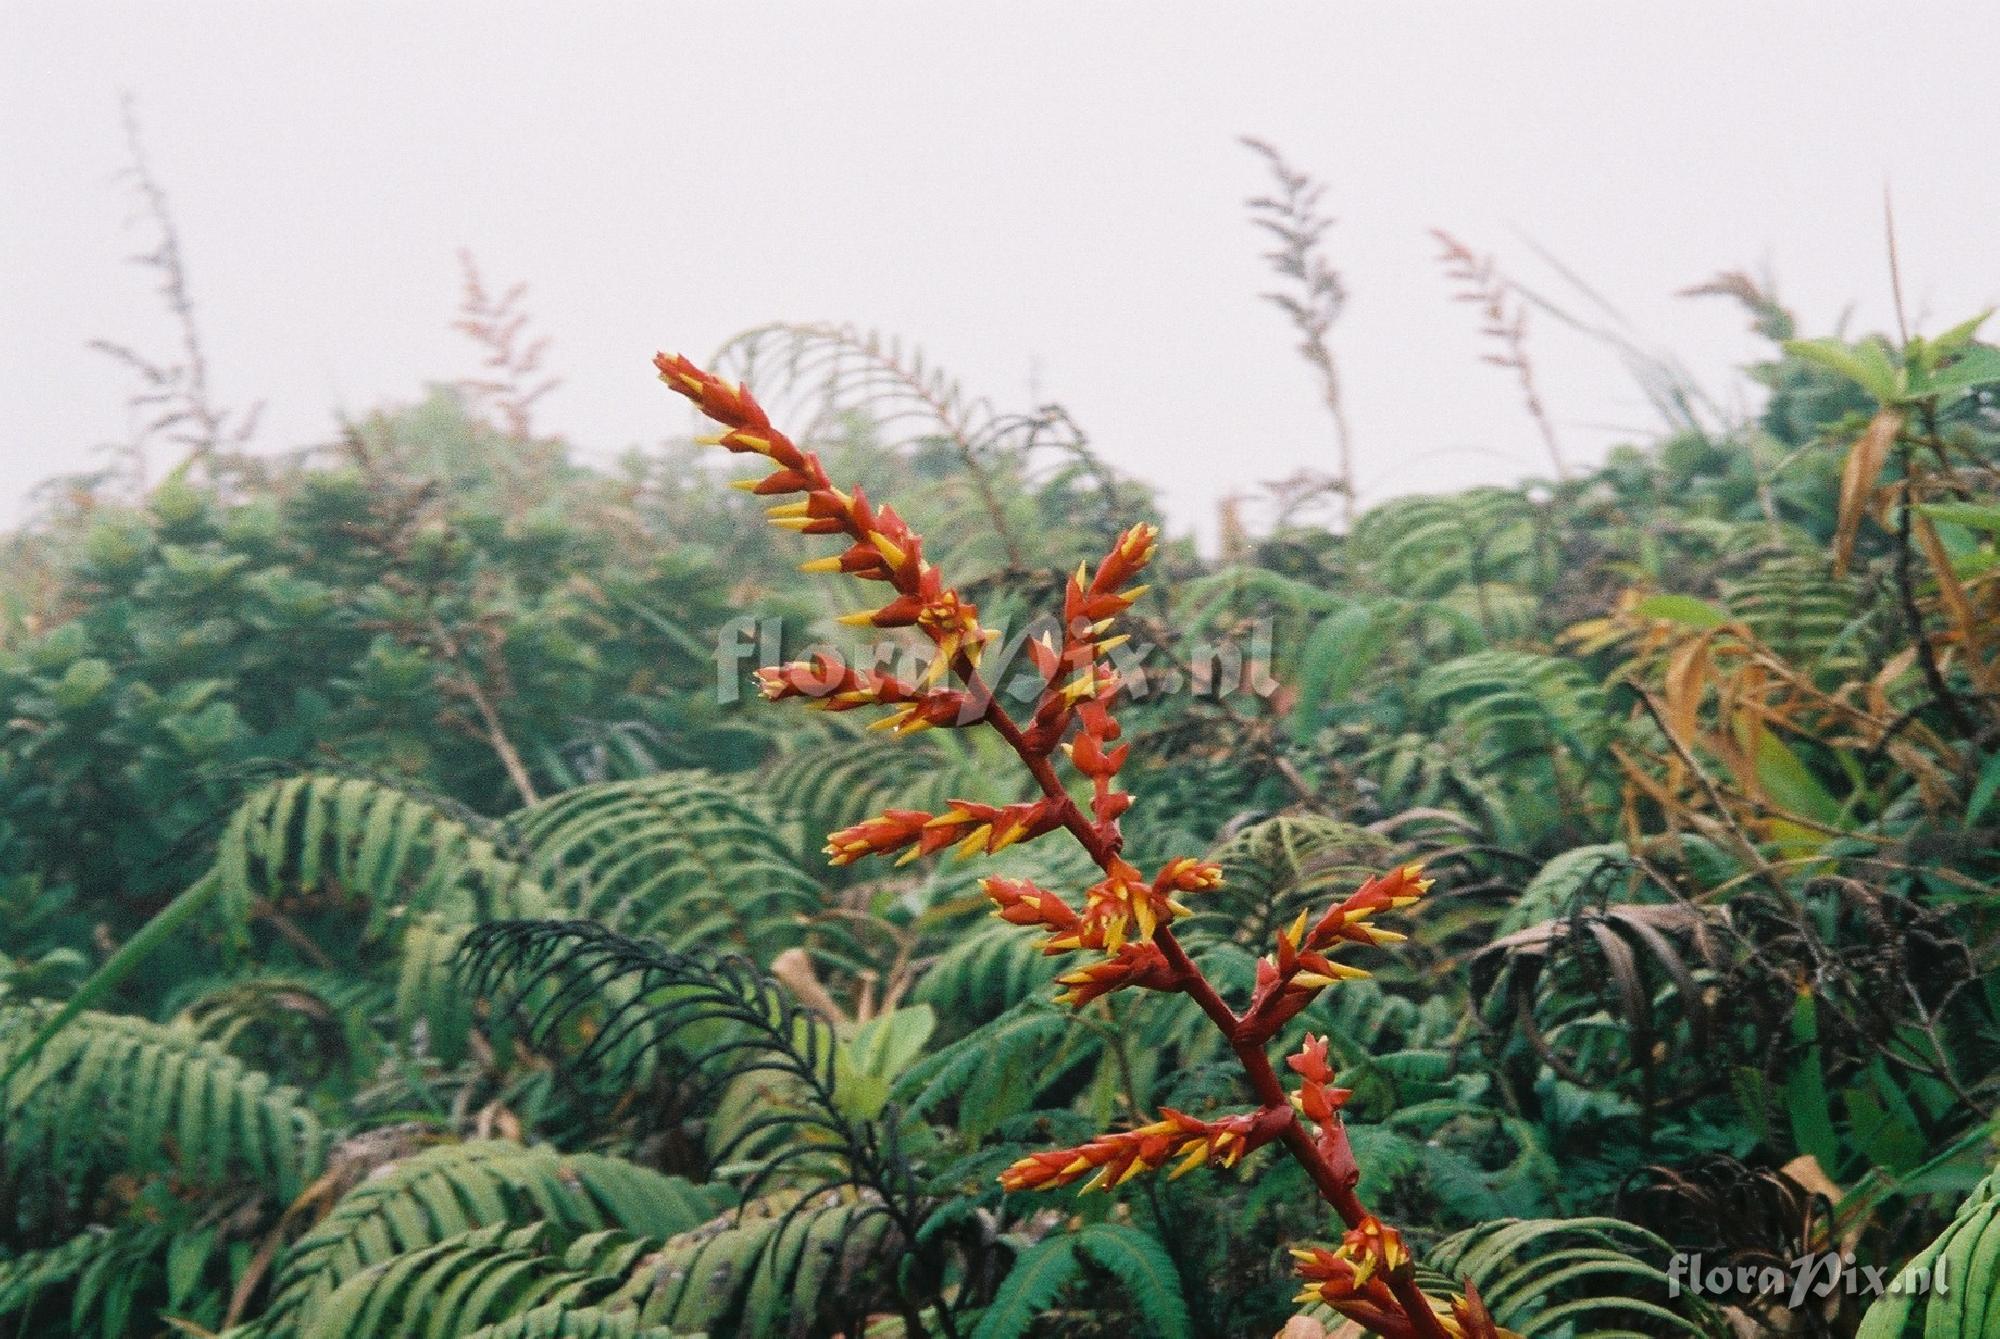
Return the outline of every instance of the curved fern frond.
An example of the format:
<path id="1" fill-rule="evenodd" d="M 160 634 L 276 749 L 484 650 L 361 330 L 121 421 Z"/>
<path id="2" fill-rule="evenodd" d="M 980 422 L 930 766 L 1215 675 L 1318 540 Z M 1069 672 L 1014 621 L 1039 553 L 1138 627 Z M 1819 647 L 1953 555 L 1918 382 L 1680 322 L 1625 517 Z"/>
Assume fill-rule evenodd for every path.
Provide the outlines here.
<path id="1" fill-rule="evenodd" d="M 798 940 L 797 919 L 821 904 L 821 889 L 779 837 L 773 817 L 750 798 L 692 771 L 575 788 L 515 814 L 506 825 L 530 874 L 572 912 L 635 933 L 656 935 L 679 947 L 732 943 L 765 958 Z"/>
<path id="2" fill-rule="evenodd" d="M 1018 1257 L 974 1331 L 972 1339 L 1019 1339 L 1078 1276 L 1083 1260 L 1098 1266 L 1118 1280 L 1137 1307 L 1146 1327 L 1142 1333 L 1162 1339 L 1185 1339 L 1194 1333 L 1179 1273 L 1166 1249 L 1155 1237 L 1132 1225 L 1106 1222 L 1045 1238 Z"/>
<path id="3" fill-rule="evenodd" d="M 1750 628 L 1759 641 L 1786 660 L 1821 670 L 1856 670 L 1866 665 L 1869 652 L 1865 635 L 1868 611 L 1861 606 L 1854 583 L 1834 578 L 1822 554 L 1768 556 L 1752 570 L 1719 584 L 1728 608 Z"/>
<path id="4" fill-rule="evenodd" d="M 311 1318 L 321 1315 L 333 1294 L 352 1279 L 472 1231 L 540 1225 L 573 1237 L 615 1230 L 663 1239 L 704 1221 L 723 1206 L 715 1192 L 619 1159 L 597 1154 L 562 1154 L 548 1148 L 492 1140 L 433 1147 L 381 1170 L 339 1200 L 323 1220 L 289 1247 L 276 1269 L 270 1301 L 255 1332 L 276 1339 L 306 1333 Z"/>
<path id="5" fill-rule="evenodd" d="M 20 1317 L 13 1332 L 25 1334 L 38 1314 L 67 1320 L 65 1333 L 83 1335 L 95 1330 L 108 1337 L 126 1333 L 136 1295 L 158 1276 L 160 1254 L 172 1236 L 170 1229 L 157 1223 L 111 1229 L 96 1225 L 52 1247 L 27 1251 L 0 1262 L 0 1317 Z"/>
<path id="6" fill-rule="evenodd" d="M 1513 760 L 1562 747 L 1584 766 L 1594 765 L 1603 752 L 1610 717 L 1602 690 L 1576 661 L 1522 651 L 1488 650 L 1457 657 L 1431 666 L 1419 677 L 1415 696 L 1419 705 L 1440 710 L 1491 758 L 1496 768 Z"/>
<path id="7" fill-rule="evenodd" d="M 393 1012 L 404 1033 L 426 1023 L 431 1047 L 449 1061 L 461 1053 L 470 1021 L 445 969 L 465 926 L 493 917 L 545 915 L 550 905 L 543 890 L 519 864 L 501 851 L 495 834 L 473 815 L 377 781 L 332 775 L 302 775 L 263 786 L 240 803 L 219 840 L 214 873 L 219 882 L 218 908 L 228 937 L 240 948 L 250 944 L 252 925 L 261 917 L 304 910 L 362 911 L 361 941 L 393 939 L 398 968 Z"/>
<path id="8" fill-rule="evenodd" d="M 675 1332 L 667 1327 L 642 1324 L 631 1310 L 611 1310 L 596 1306 L 575 1306 L 565 1303 L 554 1303 L 524 1311 L 509 1318 L 467 1333 L 462 1339 L 677 1339 Z"/>
<path id="9" fill-rule="evenodd" d="M 220 838 L 215 868 L 221 879 L 220 906 L 228 932 L 237 943 L 246 944 L 257 907 L 321 894 L 364 905 L 367 915 L 364 936 L 378 936 L 414 912 L 434 912 L 457 922 L 546 913 L 548 900 L 473 816 L 377 781 L 333 775 L 303 775 L 265 785 L 240 803 Z"/>
<path id="10" fill-rule="evenodd" d="M 1058 969 L 1051 959 L 1042 953 L 1033 939 L 1018 932 L 1018 927 L 999 924 L 980 927 L 958 937 L 931 965 L 914 990 L 914 1000 L 930 1003 L 948 1016 L 978 1021 L 997 1017 L 1025 1001 L 1046 993 Z"/>
<path id="11" fill-rule="evenodd" d="M 936 1051 L 905 1073 L 897 1091 L 910 1118 L 920 1118 L 949 1103 L 955 1103 L 954 1127 L 975 1140 L 997 1128 L 1000 1123 L 1031 1108 L 1040 1093 L 1077 1064 L 1102 1050 L 1090 1033 L 1077 1030 L 1070 1019 L 1045 1003 L 1030 1002 Z"/>
<path id="12" fill-rule="evenodd" d="M 337 1073 L 365 1074 L 380 1056 L 382 1042 L 370 1024 L 392 1006 L 391 992 L 377 981 L 326 971 L 267 971 L 194 981 L 169 996 L 172 1025 L 218 1043 L 226 1050 L 264 1068 L 292 1075 Z"/>
<path id="13" fill-rule="evenodd" d="M 282 1200 L 293 1199 L 324 1162 L 329 1135 L 298 1092 L 249 1067 L 211 1040 L 135 1017 L 85 1011 L 49 1041 L 1 1093 L 5 1154 L 10 1171 L 74 1168 L 83 1165 L 131 1170 L 171 1168 L 188 1179 L 211 1185 L 248 1176 Z M 48 1012 L 38 1008 L 0 1012 L 0 1057 L 24 1043 Z"/>
<path id="14" fill-rule="evenodd" d="M 1962 1204 L 1951 1222 L 1935 1239 L 1892 1276 L 1892 1286 L 1867 1309 L 1857 1333 L 1857 1339 L 1902 1339 L 1913 1332 L 1929 1339 L 1986 1339 L 2000 1322 L 2000 1170 L 1982 1179 Z"/>
<path id="15" fill-rule="evenodd" d="M 1719 1316 L 1689 1290 L 1671 1298 L 1668 1274 L 1650 1260 L 1667 1258 L 1672 1247 L 1646 1230 L 1613 1218 L 1499 1219 L 1447 1237 L 1428 1252 L 1427 1265 L 1452 1283 L 1439 1292 L 1461 1289 L 1466 1278 L 1477 1286 L 1496 1322 L 1528 1339 L 1620 1339 L 1634 1334 L 1708 1336 L 1725 1331 Z"/>
<path id="16" fill-rule="evenodd" d="M 740 1212 L 678 1236 L 641 1262 L 617 1300 L 635 1307 L 642 1324 L 667 1326 L 675 1334 L 699 1332 L 757 1337 L 782 1333 L 800 1339 L 841 1329 L 834 1318 L 844 1309 L 868 1310 L 855 1299 L 876 1299 L 893 1294 L 882 1270 L 906 1243 L 880 1201 L 869 1192 L 846 1187 L 804 1193 L 789 1190 L 747 1202 Z"/>
<path id="17" fill-rule="evenodd" d="M 1387 590 L 1407 595 L 1435 598 L 1460 587 L 1501 580 L 1532 584 L 1538 554 L 1535 505 L 1519 490 L 1481 486 L 1445 496 L 1418 496 L 1392 500 L 1369 510 L 1356 524 L 1349 543 L 1356 557 L 1372 564 Z"/>
<path id="18" fill-rule="evenodd" d="M 300 1339 L 346 1339 L 363 1334 L 373 1339 L 415 1339 L 419 1336 L 459 1336 L 527 1313 L 557 1307 L 588 1306 L 612 1294 L 652 1242 L 620 1231 L 602 1231 L 569 1239 L 545 1222 L 519 1228 L 500 1225 L 468 1231 L 370 1268 L 347 1280 L 309 1313 L 298 1332 Z"/>
<path id="19" fill-rule="evenodd" d="M 524 1018 L 529 1044 L 542 1048 L 580 1041 L 573 1063 L 592 1077 L 629 1084 L 669 1061 L 714 1092 L 743 1075 L 772 1075 L 783 1095 L 763 1117 L 733 1124 L 732 1140 L 713 1154 L 724 1164 L 746 1148 L 763 1147 L 780 1127 L 789 1135 L 780 1152 L 753 1160 L 744 1171 L 744 1194 L 755 1197 L 773 1177 L 804 1177 L 809 1184 L 858 1186 L 872 1191 L 910 1237 L 921 1217 L 914 1175 L 901 1154 L 895 1112 L 878 1121 L 855 1116 L 838 1084 L 839 1048 L 831 1028 L 745 959 L 698 957 L 616 934 L 593 922 L 499 922 L 475 929 L 464 945 L 463 971 L 476 992 L 494 999 L 497 1011 Z"/>

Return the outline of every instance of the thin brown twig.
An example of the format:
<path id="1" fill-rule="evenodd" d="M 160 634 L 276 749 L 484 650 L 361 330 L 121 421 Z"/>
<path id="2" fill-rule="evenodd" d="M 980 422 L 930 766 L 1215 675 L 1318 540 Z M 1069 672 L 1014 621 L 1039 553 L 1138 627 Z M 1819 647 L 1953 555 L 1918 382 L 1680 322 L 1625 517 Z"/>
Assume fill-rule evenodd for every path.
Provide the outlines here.
<path id="1" fill-rule="evenodd" d="M 1321 244 L 1334 220 L 1318 211 L 1324 185 L 1292 166 L 1271 144 L 1247 135 L 1240 142 L 1265 159 L 1279 187 L 1277 195 L 1254 197 L 1247 202 L 1254 223 L 1276 237 L 1277 245 L 1264 256 L 1277 275 L 1293 290 L 1268 292 L 1262 296 L 1286 314 L 1300 338 L 1298 351 L 1319 376 L 1322 402 L 1333 422 L 1336 469 L 1329 487 L 1341 495 L 1343 528 L 1351 530 L 1356 516 L 1358 491 L 1354 467 L 1352 434 L 1346 410 L 1340 370 L 1327 335 L 1344 311 L 1348 295 L 1341 274 L 1326 260 Z"/>
<path id="2" fill-rule="evenodd" d="M 1527 305 L 1490 255 L 1482 256 L 1443 229 L 1430 230 L 1442 249 L 1440 260 L 1448 277 L 1462 286 L 1454 300 L 1477 306 L 1483 323 L 1481 333 L 1494 343 L 1497 351 L 1482 354 L 1483 361 L 1515 373 L 1530 416 L 1542 438 L 1557 478 L 1565 482 L 1573 476 L 1551 419 L 1542 400 L 1526 345 Z"/>

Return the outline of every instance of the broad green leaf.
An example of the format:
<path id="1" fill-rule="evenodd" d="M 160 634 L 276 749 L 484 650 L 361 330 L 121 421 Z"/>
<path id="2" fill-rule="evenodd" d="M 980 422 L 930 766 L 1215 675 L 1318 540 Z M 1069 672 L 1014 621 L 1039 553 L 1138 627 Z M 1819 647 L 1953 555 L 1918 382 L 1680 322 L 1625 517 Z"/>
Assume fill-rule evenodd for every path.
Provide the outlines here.
<path id="1" fill-rule="evenodd" d="M 1652 595 L 1639 600 L 1632 611 L 1642 617 L 1669 621 L 1696 628 L 1713 628 L 1722 626 L 1729 621 L 1728 613 L 1711 603 L 1692 596 L 1668 593 Z"/>
<path id="2" fill-rule="evenodd" d="M 1902 397 L 1905 374 L 1879 339 L 1871 339 L 1853 345 L 1834 339 L 1798 340 L 1785 341 L 1783 347 L 1787 353 L 1832 371 L 1854 382 L 1882 404 L 1889 404 Z"/>
<path id="3" fill-rule="evenodd" d="M 2000 753 L 1988 759 L 1981 772 L 1968 801 L 1965 826 L 1973 826 L 1982 818 L 2000 791 Z"/>
<path id="4" fill-rule="evenodd" d="M 1930 519 L 1959 525 L 1993 534 L 2000 534 L 2000 506 L 1960 502 L 1920 503 L 1915 510 Z"/>
<path id="5" fill-rule="evenodd" d="M 1970 349 L 1948 366 L 1910 387 L 1912 395 L 1954 394 L 1984 385 L 2000 383 L 2000 347 L 1978 346 Z"/>

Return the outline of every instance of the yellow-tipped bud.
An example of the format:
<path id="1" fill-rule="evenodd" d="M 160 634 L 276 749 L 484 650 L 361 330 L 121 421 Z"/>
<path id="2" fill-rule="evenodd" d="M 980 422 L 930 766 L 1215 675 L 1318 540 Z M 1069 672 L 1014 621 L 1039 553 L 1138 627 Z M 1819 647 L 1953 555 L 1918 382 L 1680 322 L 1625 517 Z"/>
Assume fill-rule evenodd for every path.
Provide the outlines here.
<path id="1" fill-rule="evenodd" d="M 1197 1141 L 1190 1146 L 1187 1154 L 1169 1175 L 1168 1180 L 1179 1179 L 1205 1162 L 1208 1155 L 1208 1146 L 1206 1141 Z"/>
<path id="2" fill-rule="evenodd" d="M 1308 911 L 1301 911 L 1295 921 L 1283 935 L 1291 946 L 1295 948 L 1304 939 L 1309 917 Z"/>

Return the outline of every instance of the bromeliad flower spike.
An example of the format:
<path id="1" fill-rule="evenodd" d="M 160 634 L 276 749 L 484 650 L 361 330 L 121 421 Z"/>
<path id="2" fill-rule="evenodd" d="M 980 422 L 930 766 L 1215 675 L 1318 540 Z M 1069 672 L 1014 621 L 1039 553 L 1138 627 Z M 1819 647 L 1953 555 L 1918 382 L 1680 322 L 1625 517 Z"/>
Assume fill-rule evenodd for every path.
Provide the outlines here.
<path id="1" fill-rule="evenodd" d="M 1331 984 L 1367 973 L 1331 956 L 1347 945 L 1383 946 L 1403 937 L 1374 923 L 1376 916 L 1413 905 L 1430 886 L 1414 865 L 1379 875 L 1315 920 L 1307 914 L 1281 932 L 1242 1013 L 1231 1010 L 1178 941 L 1172 927 L 1192 898 L 1220 883 L 1220 868 L 1190 856 L 1172 860 L 1150 875 L 1122 858 L 1121 819 L 1132 799 L 1115 784 L 1128 753 L 1112 708 L 1122 685 L 1106 654 L 1120 643 L 1116 619 L 1146 591 L 1136 581 L 1154 555 L 1159 532 L 1144 522 L 1123 532 L 1094 572 L 1081 565 L 1066 584 L 1062 635 L 1027 644 L 1042 685 L 1032 714 L 1018 721 L 996 701 L 978 666 L 990 636 L 976 610 L 924 556 L 922 539 L 890 508 L 833 485 L 818 459 L 776 430 L 752 395 L 678 357 L 661 354 L 655 360 L 661 379 L 724 429 L 705 442 L 769 461 L 771 473 L 737 486 L 780 501 L 770 509 L 774 525 L 845 542 L 842 550 L 804 563 L 804 570 L 842 573 L 889 588 L 885 601 L 842 620 L 873 628 L 915 628 L 936 647 L 927 675 L 914 684 L 817 660 L 759 670 L 761 693 L 774 701 L 798 696 L 825 710 L 887 707 L 884 729 L 991 728 L 1006 741 L 1036 783 L 1036 798 L 1001 806 L 954 800 L 940 813 L 897 809 L 830 835 L 825 849 L 836 866 L 874 855 L 899 854 L 899 864 L 955 848 L 961 855 L 990 854 L 1063 828 L 1085 848 L 1103 876 L 1083 892 L 1081 905 L 1030 882 L 996 877 L 983 882 L 998 918 L 1044 931 L 1043 952 L 1083 956 L 1083 963 L 1059 977 L 1061 1002 L 1077 1006 L 1121 989 L 1187 994 L 1225 1035 L 1259 1105 L 1214 1121 L 1165 1108 L 1154 1122 L 1020 1160 L 1000 1176 L 1006 1189 L 1108 1189 L 1174 1162 L 1173 1177 L 1203 1166 L 1228 1167 L 1273 1142 L 1299 1162 L 1348 1229 L 1339 1248 L 1296 1251 L 1307 1300 L 1323 1303 L 1388 1339 L 1499 1339 L 1502 1335 L 1473 1289 L 1440 1304 L 1419 1290 L 1414 1261 L 1397 1233 L 1370 1214 L 1354 1192 L 1360 1175 L 1339 1112 L 1349 1093 L 1334 1086 L 1326 1037 L 1311 1038 L 1287 1062 L 1301 1086 L 1288 1093 L 1267 1052 L 1276 1033 Z M 1080 802 L 1065 784 L 1059 760 L 1089 794 Z"/>

